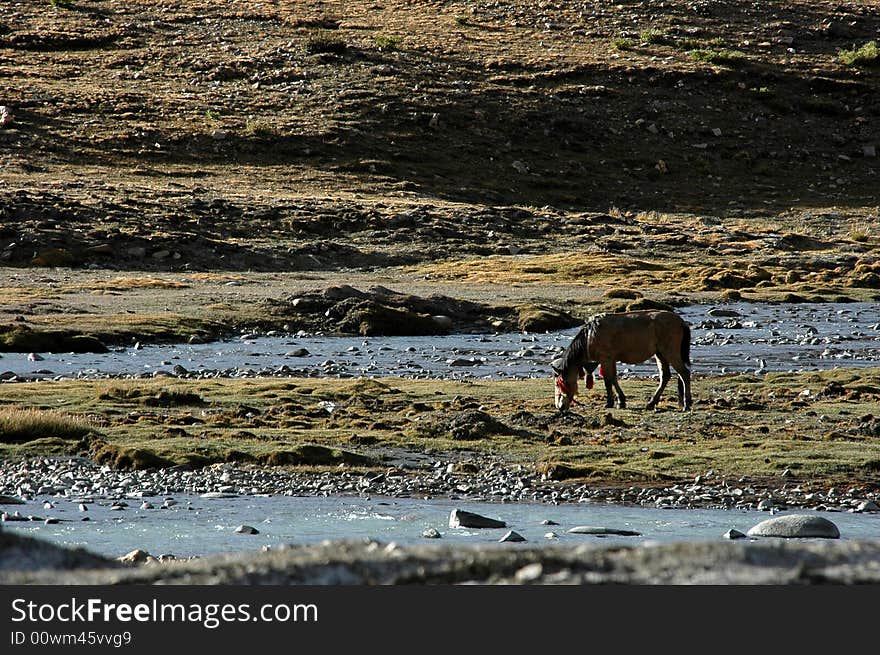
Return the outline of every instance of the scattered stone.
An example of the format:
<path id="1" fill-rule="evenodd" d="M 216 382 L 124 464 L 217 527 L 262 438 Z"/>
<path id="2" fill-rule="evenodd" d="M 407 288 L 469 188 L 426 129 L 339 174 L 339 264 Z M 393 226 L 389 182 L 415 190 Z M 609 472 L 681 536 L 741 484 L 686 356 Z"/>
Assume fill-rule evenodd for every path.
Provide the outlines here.
<path id="1" fill-rule="evenodd" d="M 0 516 L 0 520 L 4 522 L 25 521 L 28 519 L 23 516 L 17 510 L 11 514 L 7 512 L 3 512 Z"/>
<path id="2" fill-rule="evenodd" d="M 559 525 L 558 523 L 554 521 L 549 519 L 546 519 L 541 521 L 541 525 Z"/>
<path id="3" fill-rule="evenodd" d="M 499 543 L 510 542 L 525 542 L 526 540 L 523 536 L 516 532 L 511 530 L 506 533 L 503 537 L 499 539 Z"/>
<path id="4" fill-rule="evenodd" d="M 761 522 L 749 529 L 747 536 L 794 538 L 831 538 L 835 539 L 840 537 L 839 529 L 834 523 L 823 517 L 800 514 L 793 514 L 774 517 Z"/>
<path id="5" fill-rule="evenodd" d="M 428 528 L 422 532 L 422 537 L 427 538 L 434 539 L 441 538 L 441 533 L 437 530 L 434 527 Z"/>
<path id="6" fill-rule="evenodd" d="M 543 566 L 539 561 L 534 563 L 528 564 L 517 570 L 515 574 L 515 580 L 519 583 L 525 583 L 534 581 L 540 578 L 543 574 Z"/>
<path id="7" fill-rule="evenodd" d="M 726 539 L 730 539 L 732 540 L 745 538 L 747 535 L 736 529 L 730 529 L 722 536 Z"/>
<path id="8" fill-rule="evenodd" d="M 856 507 L 855 512 L 875 512 L 880 511 L 880 505 L 872 501 L 863 501 Z"/>
<path id="9" fill-rule="evenodd" d="M 569 533 L 578 534 L 606 535 L 629 536 L 641 536 L 641 533 L 635 531 L 603 527 L 591 526 L 577 526 L 568 530 Z"/>
<path id="10" fill-rule="evenodd" d="M 558 534 L 554 532 L 551 531 L 544 534 L 544 538 L 547 539 L 556 539 L 558 538 Z"/>
<path id="11" fill-rule="evenodd" d="M 455 508 L 451 512 L 449 522 L 449 528 L 456 528 L 461 527 L 464 528 L 503 528 L 507 526 L 505 522 Z"/>
<path id="12" fill-rule="evenodd" d="M 713 317 L 726 317 L 737 318 L 742 317 L 740 313 L 734 310 L 719 308 L 713 308 L 707 312 L 707 315 Z"/>
<path id="13" fill-rule="evenodd" d="M 245 525 L 239 525 L 234 531 L 235 533 L 242 534 L 247 534 L 254 535 L 259 534 L 259 531 L 255 528 L 251 526 Z"/>
<path id="14" fill-rule="evenodd" d="M 4 495 L 0 495 L 0 505 L 15 505 L 24 504 L 24 501 L 19 498 Z"/>
<path id="15" fill-rule="evenodd" d="M 774 505 L 772 499 L 763 499 L 757 504 L 757 509 L 761 511 L 768 511 L 772 509 Z"/>
<path id="16" fill-rule="evenodd" d="M 150 557 L 152 557 L 150 553 L 141 549 L 136 549 L 124 555 L 117 558 L 117 560 L 126 564 L 137 565 L 146 563 Z"/>
<path id="17" fill-rule="evenodd" d="M 58 524 L 60 520 L 54 517 L 47 517 L 44 521 L 45 526 L 46 525 L 51 525 Z"/>

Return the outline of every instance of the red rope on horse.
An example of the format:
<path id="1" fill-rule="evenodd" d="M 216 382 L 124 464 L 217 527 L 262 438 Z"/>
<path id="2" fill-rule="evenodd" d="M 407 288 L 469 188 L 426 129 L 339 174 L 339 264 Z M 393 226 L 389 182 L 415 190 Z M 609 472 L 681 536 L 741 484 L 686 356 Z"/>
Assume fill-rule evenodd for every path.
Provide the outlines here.
<path id="1" fill-rule="evenodd" d="M 561 376 L 556 376 L 556 385 L 560 392 L 561 392 L 570 398 L 570 402 L 573 404 L 579 404 L 577 400 L 576 400 Z"/>

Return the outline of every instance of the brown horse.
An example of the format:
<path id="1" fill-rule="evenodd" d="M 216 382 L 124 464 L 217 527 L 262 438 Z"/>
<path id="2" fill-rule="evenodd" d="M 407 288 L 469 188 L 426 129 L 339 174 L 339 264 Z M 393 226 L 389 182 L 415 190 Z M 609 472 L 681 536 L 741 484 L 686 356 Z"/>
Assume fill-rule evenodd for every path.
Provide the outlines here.
<path id="1" fill-rule="evenodd" d="M 658 310 L 606 313 L 593 316 L 577 334 L 561 356 L 551 363 L 556 379 L 555 406 L 562 411 L 568 410 L 578 391 L 578 379 L 586 377 L 586 388 L 592 388 L 592 372 L 600 365 L 606 389 L 606 408 L 614 407 L 614 393 L 616 389 L 619 408 L 626 408 L 626 398 L 617 381 L 616 361 L 636 365 L 654 356 L 660 373 L 659 386 L 647 404 L 647 409 L 654 408 L 671 377 L 670 366 L 678 373 L 678 405 L 684 410 L 690 409 L 692 404 L 691 390 L 690 331 L 688 324 L 674 312 Z"/>

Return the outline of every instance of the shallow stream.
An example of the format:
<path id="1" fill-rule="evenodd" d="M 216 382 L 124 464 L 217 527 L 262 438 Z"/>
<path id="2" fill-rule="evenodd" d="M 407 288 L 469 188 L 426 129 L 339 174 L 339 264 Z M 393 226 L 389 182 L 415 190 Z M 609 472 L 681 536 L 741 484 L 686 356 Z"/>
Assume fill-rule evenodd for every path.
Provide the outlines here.
<path id="1" fill-rule="evenodd" d="M 3 377 L 49 378 L 62 377 L 150 376 L 162 372 L 174 375 L 215 376 L 285 375 L 310 377 L 341 376 L 513 379 L 549 376 L 549 362 L 559 354 L 578 331 L 574 329 L 541 334 L 520 333 L 418 337 L 334 337 L 307 335 L 269 336 L 245 333 L 241 338 L 203 344 L 150 345 L 116 349 L 106 354 L 45 354 L 5 353 L 0 361 Z M 677 310 L 692 327 L 692 357 L 696 374 L 806 370 L 880 365 L 880 303 L 767 304 L 733 303 L 721 306 L 695 305 Z M 656 365 L 650 363 L 620 367 L 621 375 L 656 375 Z"/>
<path id="2" fill-rule="evenodd" d="M 662 509 L 594 503 L 552 504 L 524 503 L 494 503 L 433 499 L 332 496 L 327 497 L 247 496 L 216 498 L 175 495 L 176 505 L 161 510 L 164 498 L 148 499 L 156 509 L 140 509 L 141 500 L 132 500 L 128 508 L 112 512 L 109 500 L 89 504 L 87 512 L 80 511 L 76 502 L 60 499 L 52 510 L 45 510 L 40 502 L 5 507 L 6 511 L 18 510 L 22 515 L 53 516 L 61 521 L 51 526 L 40 522 L 5 522 L 2 528 L 40 538 L 68 547 L 81 547 L 108 556 L 117 557 L 140 547 L 156 556 L 168 553 L 178 557 L 258 550 L 264 546 L 275 548 L 287 544 L 308 545 L 327 540 L 371 539 L 402 544 L 494 544 L 511 529 L 526 538 L 522 545 L 632 544 L 720 540 L 731 527 L 743 532 L 771 516 L 766 510 Z M 781 513 L 801 513 L 826 517 L 838 526 L 842 539 L 880 539 L 880 513 L 826 512 L 804 510 Z M 456 507 L 506 522 L 506 529 L 465 529 L 448 527 L 449 514 Z M 639 532 L 641 536 L 602 536 L 567 533 L 568 528 L 587 525 Z M 234 531 L 240 524 L 257 528 L 259 534 L 239 534 Z M 440 539 L 426 539 L 421 533 L 433 527 L 443 535 Z M 555 521 L 558 525 L 542 525 L 545 520 Z M 555 539 L 544 536 L 554 532 Z"/>

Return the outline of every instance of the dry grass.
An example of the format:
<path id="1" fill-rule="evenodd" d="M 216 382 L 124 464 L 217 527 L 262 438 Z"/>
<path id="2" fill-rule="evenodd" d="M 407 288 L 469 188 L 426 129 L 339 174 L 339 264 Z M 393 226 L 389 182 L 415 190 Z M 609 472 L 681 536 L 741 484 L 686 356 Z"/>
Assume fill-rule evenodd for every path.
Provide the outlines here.
<path id="1" fill-rule="evenodd" d="M 108 281 L 96 282 L 89 286 L 94 291 L 125 291 L 135 289 L 182 289 L 190 287 L 186 284 L 175 280 L 168 280 L 149 276 L 137 277 L 118 277 Z"/>
<path id="2" fill-rule="evenodd" d="M 92 427 L 88 421 L 80 417 L 55 410 L 46 410 L 30 408 L 1 408 L 0 413 L 0 443 L 19 443 L 49 438 L 64 439 L 80 439 L 92 431 Z"/>

